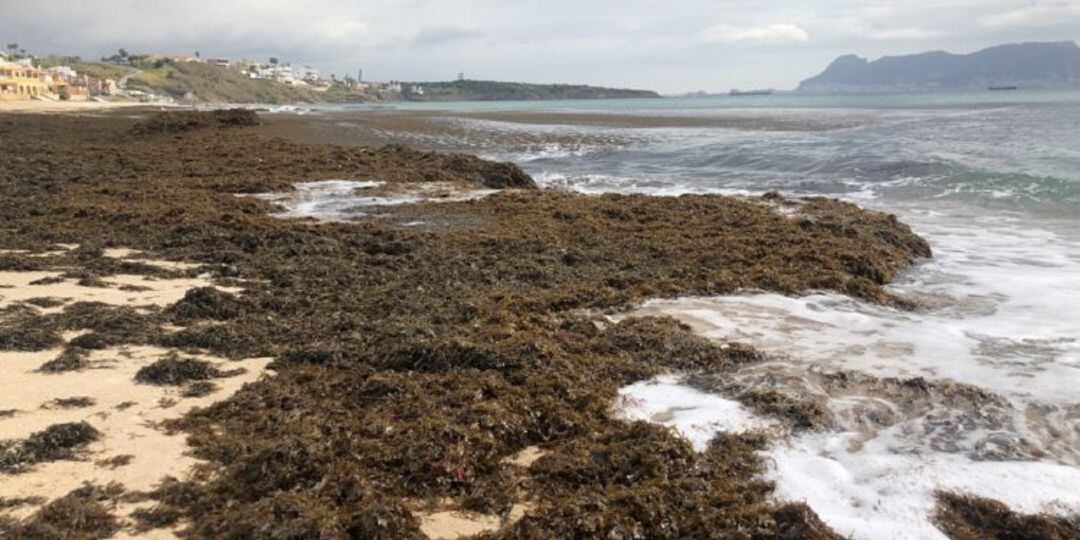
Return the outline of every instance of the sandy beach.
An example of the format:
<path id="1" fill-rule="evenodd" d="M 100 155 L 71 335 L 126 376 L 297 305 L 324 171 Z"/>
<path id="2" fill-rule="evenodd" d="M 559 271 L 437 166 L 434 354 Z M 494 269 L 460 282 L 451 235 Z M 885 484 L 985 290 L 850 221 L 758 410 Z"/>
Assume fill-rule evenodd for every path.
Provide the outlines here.
<path id="1" fill-rule="evenodd" d="M 160 109 L 161 106 L 133 101 L 129 102 L 115 101 L 104 102 L 100 101 L 58 101 L 24 100 L 10 101 L 0 100 L 0 113 L 71 113 L 108 111 L 121 109 L 142 108 Z"/>

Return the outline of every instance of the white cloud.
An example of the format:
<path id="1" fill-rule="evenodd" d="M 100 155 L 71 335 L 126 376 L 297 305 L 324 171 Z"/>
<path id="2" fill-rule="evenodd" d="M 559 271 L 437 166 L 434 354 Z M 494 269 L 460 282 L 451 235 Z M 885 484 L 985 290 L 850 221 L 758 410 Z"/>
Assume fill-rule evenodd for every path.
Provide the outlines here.
<path id="1" fill-rule="evenodd" d="M 741 42 L 775 43 L 802 42 L 809 40 L 809 34 L 799 26 L 788 23 L 780 23 L 764 26 L 745 28 L 739 28 L 723 24 L 711 27 L 702 32 L 701 36 L 705 41 L 730 43 Z"/>
<path id="2" fill-rule="evenodd" d="M 1012 10 L 1000 12 L 982 17 L 978 21 L 981 26 L 990 28 L 1050 26 L 1065 23 L 1075 19 L 1080 19 L 1080 1 L 1074 0 L 1038 0 L 1030 4 Z"/>
<path id="3" fill-rule="evenodd" d="M 934 38 L 944 35 L 941 31 L 932 30 L 916 27 L 902 27 L 903 28 L 873 29 L 869 29 L 865 33 L 870 39 L 886 41 L 891 40 L 899 41 L 908 40 L 920 40 Z"/>

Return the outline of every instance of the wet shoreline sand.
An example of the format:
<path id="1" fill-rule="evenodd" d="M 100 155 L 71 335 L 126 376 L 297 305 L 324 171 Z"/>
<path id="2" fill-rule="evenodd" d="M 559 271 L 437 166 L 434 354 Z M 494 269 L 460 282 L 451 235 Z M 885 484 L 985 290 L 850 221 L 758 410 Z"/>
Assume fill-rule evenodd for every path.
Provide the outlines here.
<path id="1" fill-rule="evenodd" d="M 394 146 L 377 150 L 309 144 L 302 118 L 247 127 L 230 116 L 195 115 L 148 125 L 120 115 L 89 119 L 0 115 L 0 132 L 13 150 L 0 158 L 0 248 L 4 272 L 54 272 L 91 286 L 128 273 L 164 279 L 161 268 L 108 257 L 106 249 L 134 249 L 150 258 L 194 265 L 186 270 L 211 281 L 164 305 L 141 310 L 94 304 L 97 324 L 76 316 L 64 301 L 53 314 L 25 305 L 5 311 L 0 329 L 9 347 L 39 352 L 61 347 L 72 358 L 113 347 L 170 347 L 189 357 L 211 355 L 220 372 L 265 357 L 272 372 L 218 403 L 161 424 L 188 437 L 190 456 L 202 462 L 186 475 L 150 490 L 97 486 L 51 501 L 22 502 L 17 516 L 0 510 L 0 525 L 23 534 L 86 526 L 64 520 L 73 511 L 98 516 L 96 532 L 186 531 L 190 536 L 257 536 L 268 527 L 297 536 L 423 537 L 455 530 L 498 537 L 750 535 L 831 538 L 836 536 L 802 503 L 772 500 L 758 451 L 767 443 L 764 434 L 720 435 L 700 454 L 676 434 L 652 423 L 624 421 L 611 408 L 620 387 L 666 372 L 702 371 L 716 376 L 764 358 L 748 346 L 708 342 L 671 318 L 640 318 L 612 324 L 599 314 L 623 311 L 645 300 L 761 289 L 790 294 L 825 289 L 887 304 L 904 304 L 882 289 L 897 273 L 930 253 L 925 243 L 893 217 L 825 199 L 798 201 L 786 212 L 783 198 L 592 196 L 540 190 L 516 167 L 459 155 L 431 154 Z M 298 182 L 334 179 L 409 184 L 443 182 L 503 190 L 482 199 L 406 205 L 344 223 L 278 219 L 274 202 L 239 195 L 289 191 Z M 950 499 L 956 527 L 967 526 L 962 512 L 983 505 Z M 92 446 L 76 444 L 64 459 L 101 460 Z M 32 436 L 15 432 L 11 448 L 25 448 Z M 439 226 L 403 227 L 405 219 Z M 136 500 L 142 512 L 120 512 Z M 65 340 L 64 331 L 93 334 Z"/>

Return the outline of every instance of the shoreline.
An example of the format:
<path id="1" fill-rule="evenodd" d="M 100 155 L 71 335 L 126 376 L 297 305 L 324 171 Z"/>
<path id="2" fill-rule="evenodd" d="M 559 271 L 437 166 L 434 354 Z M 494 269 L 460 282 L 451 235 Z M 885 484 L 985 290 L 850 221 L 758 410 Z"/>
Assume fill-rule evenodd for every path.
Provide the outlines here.
<path id="1" fill-rule="evenodd" d="M 686 535 L 753 530 L 765 535 L 794 530 L 818 539 L 835 536 L 805 504 L 771 500 L 759 452 L 768 441 L 751 434 L 721 434 L 702 452 L 659 425 L 621 420 L 611 409 L 619 388 L 666 372 L 695 371 L 722 377 L 767 358 L 747 346 L 706 340 L 671 318 L 635 318 L 613 323 L 586 313 L 624 311 L 648 299 L 765 290 L 786 294 L 829 290 L 883 304 L 904 305 L 883 288 L 898 272 L 930 254 L 927 244 L 894 218 L 837 201 L 707 195 L 672 198 L 578 194 L 540 189 L 516 166 L 396 147 L 351 149 L 280 138 L 296 121 L 245 127 L 227 115 L 185 113 L 154 124 L 110 114 L 91 119 L 93 130 L 62 115 L 34 118 L 0 115 L 0 129 L 19 156 L 50 155 L 45 171 L 0 155 L 7 205 L 0 208 L 0 228 L 21 232 L 2 241 L 0 260 L 6 272 L 63 272 L 91 284 L 133 271 L 164 279 L 152 265 L 119 265 L 102 248 L 128 248 L 190 267 L 175 267 L 225 292 L 173 297 L 160 307 L 135 313 L 100 308 L 123 327 L 89 329 L 112 346 L 171 346 L 186 354 L 212 355 L 223 372 L 249 358 L 268 359 L 271 372 L 227 399 L 164 424 L 189 436 L 192 457 L 204 462 L 195 474 L 141 494 L 145 512 L 111 525 L 128 533 L 182 527 L 193 535 L 251 534 L 267 525 L 293 531 L 420 537 L 451 523 L 449 534 L 485 531 L 499 538 L 531 535 L 607 535 L 633 530 L 660 534 L 674 523 Z M 384 206 L 372 215 L 344 223 L 275 219 L 276 203 L 242 195 L 288 192 L 299 182 L 349 178 L 402 187 L 440 182 L 501 191 L 476 199 Z M 12 311 L 0 329 L 24 339 L 33 328 L 79 329 L 68 300 L 55 313 Z M 0 527 L 58 526 L 32 521 L 41 503 L 23 505 L 17 522 L 0 509 Z M 80 497 L 68 501 L 115 516 L 121 495 Z M 761 407 L 778 422 L 791 422 L 791 412 Z M 73 348 L 46 331 L 47 346 Z M 57 252 L 59 243 L 81 246 Z M 656 519 L 642 516 L 643 502 Z"/>
<path id="2" fill-rule="evenodd" d="M 0 114 L 9 113 L 32 114 L 54 114 L 88 112 L 99 112 L 132 109 L 160 110 L 174 106 L 135 102 L 124 102 L 112 101 L 108 102 L 90 101 L 55 101 L 21 100 L 19 101 L 0 101 Z"/>

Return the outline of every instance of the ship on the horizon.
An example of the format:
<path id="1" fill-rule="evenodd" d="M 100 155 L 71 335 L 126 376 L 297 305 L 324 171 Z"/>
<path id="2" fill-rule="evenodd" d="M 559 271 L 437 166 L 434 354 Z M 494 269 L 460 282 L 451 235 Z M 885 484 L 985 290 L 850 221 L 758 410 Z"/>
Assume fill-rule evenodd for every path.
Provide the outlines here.
<path id="1" fill-rule="evenodd" d="M 1019 86 L 1011 85 L 1004 86 L 991 86 L 987 89 L 990 91 L 1012 91 L 1019 90 Z"/>
<path id="2" fill-rule="evenodd" d="M 774 90 L 770 89 L 759 89 L 744 91 L 736 89 L 732 89 L 729 93 L 729 95 L 734 96 L 757 96 L 770 95 L 774 93 Z"/>

